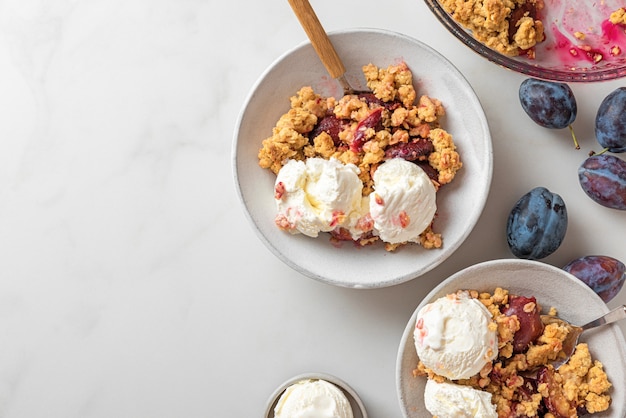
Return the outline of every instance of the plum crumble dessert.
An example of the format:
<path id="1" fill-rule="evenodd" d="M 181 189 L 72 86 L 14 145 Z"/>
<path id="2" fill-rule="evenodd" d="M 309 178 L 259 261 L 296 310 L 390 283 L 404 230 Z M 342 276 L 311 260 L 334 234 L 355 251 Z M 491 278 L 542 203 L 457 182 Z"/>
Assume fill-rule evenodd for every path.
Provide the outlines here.
<path id="1" fill-rule="evenodd" d="M 530 58 L 534 58 L 534 47 L 545 39 L 543 22 L 538 18 L 537 12 L 544 8 L 543 0 L 438 0 L 447 13 L 464 27 L 472 32 L 473 36 L 480 42 L 504 55 L 511 56 L 526 55 Z"/>
<path id="2" fill-rule="evenodd" d="M 280 229 L 315 237 L 321 232 L 328 232 L 333 243 L 352 241 L 362 246 L 382 241 L 387 251 L 392 251 L 408 243 L 416 243 L 428 249 L 442 247 L 442 236 L 433 231 L 433 221 L 436 216 L 435 191 L 452 181 L 462 164 L 452 136 L 439 125 L 445 112 L 441 102 L 424 94 L 419 96 L 414 87 L 412 73 L 404 61 L 384 69 L 371 64 L 361 67 L 370 92 L 348 95 L 338 98 L 320 96 L 309 86 L 302 87 L 290 100 L 290 108 L 277 122 L 270 136 L 264 140 L 258 154 L 259 165 L 277 175 L 274 193 L 278 211 L 275 222 Z"/>
<path id="3" fill-rule="evenodd" d="M 586 343 L 579 343 L 570 359 L 556 370 L 550 362 L 563 355 L 562 346 L 569 328 L 557 323 L 544 323 L 540 317 L 541 307 L 535 298 L 510 294 L 506 289 L 496 288 L 492 294 L 464 290 L 445 297 L 420 311 L 416 325 L 415 337 L 419 360 L 413 375 L 427 377 L 428 383 L 425 398 L 427 409 L 432 413 L 440 416 L 459 416 L 451 408 L 474 408 L 480 399 L 480 416 L 504 418 L 528 417 L 571 418 L 608 410 L 611 403 L 610 389 L 612 385 L 609 380 L 601 362 L 593 358 Z M 475 338 L 484 351 L 488 347 L 487 342 L 495 344 L 497 348 L 488 350 L 490 356 L 475 356 L 480 371 L 469 377 L 462 375 L 443 376 L 439 366 L 449 361 L 454 348 L 437 349 L 447 353 L 443 358 L 433 359 L 427 350 L 429 343 L 447 341 L 444 334 L 449 333 L 441 323 L 446 317 L 459 318 L 458 312 L 454 314 L 453 309 L 459 310 L 459 301 L 470 306 L 472 301 L 491 316 L 489 321 L 484 321 L 483 332 L 479 326 L 470 331 L 493 337 Z M 467 392 L 463 399 L 475 403 L 471 405 L 460 406 L 450 400 L 461 391 Z M 461 350 L 454 355 L 469 362 L 467 355 Z M 557 312 L 553 306 L 547 315 L 556 316 Z M 460 366 L 454 364 L 444 370 L 457 370 Z M 437 310 L 435 303 L 445 307 Z M 447 394 L 448 398 L 442 398 L 441 393 Z M 429 330 L 433 336 L 428 340 Z M 420 350 L 426 354 L 420 356 Z"/>

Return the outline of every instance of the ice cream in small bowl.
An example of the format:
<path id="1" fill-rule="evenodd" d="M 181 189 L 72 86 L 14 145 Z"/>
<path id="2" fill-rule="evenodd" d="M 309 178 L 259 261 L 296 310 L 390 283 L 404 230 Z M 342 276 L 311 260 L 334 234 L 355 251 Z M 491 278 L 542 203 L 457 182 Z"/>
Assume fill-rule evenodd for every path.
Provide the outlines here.
<path id="1" fill-rule="evenodd" d="M 341 379 L 326 373 L 305 373 L 293 377 L 284 382 L 273 392 L 268 401 L 263 418 L 325 417 L 332 418 L 367 418 L 367 413 L 364 404 L 354 389 Z"/>
<path id="2" fill-rule="evenodd" d="M 587 285 L 563 270 L 538 261 L 520 260 L 494 260 L 471 266 L 451 276 L 430 292 L 413 313 L 402 336 L 397 359 L 396 378 L 401 409 L 405 418 L 421 418 L 435 416 L 439 418 L 534 416 L 597 417 L 624 418 L 626 411 L 626 346 L 622 332 L 617 325 L 607 325 L 583 333 L 574 353 L 566 364 L 553 368 L 551 361 L 559 355 L 568 330 L 539 320 L 541 314 L 557 316 L 575 324 L 583 324 L 608 312 L 608 306 Z"/>
<path id="3" fill-rule="evenodd" d="M 346 77 L 358 92 L 346 94 L 338 82 L 330 77 L 310 43 L 304 42 L 277 59 L 259 79 L 245 102 L 235 132 L 233 154 L 235 182 L 245 213 L 262 242 L 281 260 L 303 275 L 329 284 L 354 288 L 373 288 L 389 286 L 416 278 L 443 262 L 462 244 L 478 220 L 488 195 L 492 172 L 491 138 L 484 112 L 472 88 L 452 64 L 427 45 L 403 34 L 375 29 L 353 29 L 330 33 L 330 39 L 346 67 Z"/>

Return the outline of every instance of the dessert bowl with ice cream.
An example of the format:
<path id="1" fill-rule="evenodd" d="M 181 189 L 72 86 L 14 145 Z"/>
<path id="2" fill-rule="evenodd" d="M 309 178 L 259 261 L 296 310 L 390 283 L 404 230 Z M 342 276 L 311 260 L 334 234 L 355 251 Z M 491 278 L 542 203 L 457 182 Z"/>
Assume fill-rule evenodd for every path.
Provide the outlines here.
<path id="1" fill-rule="evenodd" d="M 562 344 L 567 335 L 567 327 L 540 320 L 540 314 L 557 316 L 573 323 L 585 323 L 608 312 L 608 307 L 591 288 L 563 270 L 537 261 L 521 260 L 494 260 L 469 267 L 449 277 L 427 295 L 415 311 L 406 328 L 400 344 L 396 367 L 396 380 L 401 409 L 405 418 L 430 417 L 531 417 L 535 416 L 572 417 L 581 416 L 623 418 L 626 413 L 626 343 L 619 327 L 610 325 L 584 333 L 569 361 L 556 369 L 551 362 L 561 355 Z"/>
<path id="2" fill-rule="evenodd" d="M 368 418 L 364 404 L 354 389 L 340 378 L 326 373 L 304 373 L 289 379 L 281 384 L 272 394 L 267 403 L 263 418 Z"/>
<path id="3" fill-rule="evenodd" d="M 345 98 L 341 86 L 329 76 L 310 43 L 305 42 L 277 59 L 253 87 L 238 120 L 233 147 L 233 161 L 235 182 L 245 213 L 261 240 L 278 258 L 303 275 L 334 285 L 357 288 L 373 288 L 394 285 L 416 278 L 440 264 L 460 246 L 476 224 L 486 201 L 492 174 L 492 153 L 490 133 L 480 102 L 465 79 L 445 58 L 422 42 L 398 33 L 371 29 L 352 29 L 329 34 L 347 70 L 346 77 L 362 94 Z"/>
<path id="4" fill-rule="evenodd" d="M 411 71 L 403 61 L 381 69 L 370 63 L 362 67 L 369 93 L 350 93 L 338 98 L 321 96 L 307 85 L 290 98 L 291 106 L 280 118 L 272 130 L 272 135 L 263 140 L 259 153 L 259 165 L 277 175 L 273 193 L 277 204 L 276 227 L 291 233 L 317 237 L 320 232 L 329 232 L 331 241 L 336 244 L 349 241 L 359 246 L 370 246 L 382 241 L 387 251 L 393 251 L 410 243 L 417 243 L 427 249 L 439 249 L 443 245 L 441 233 L 435 232 L 436 190 L 452 182 L 463 165 L 452 136 L 442 128 L 440 120 L 446 113 L 441 101 L 423 94 L 417 98 Z"/>

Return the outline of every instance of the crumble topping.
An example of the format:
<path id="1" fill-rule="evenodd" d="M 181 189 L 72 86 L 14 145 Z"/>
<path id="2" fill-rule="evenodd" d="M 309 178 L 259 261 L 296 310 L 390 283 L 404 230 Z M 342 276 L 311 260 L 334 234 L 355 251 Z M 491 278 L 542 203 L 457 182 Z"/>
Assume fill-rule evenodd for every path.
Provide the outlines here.
<path id="1" fill-rule="evenodd" d="M 417 164 L 426 172 L 436 189 L 452 181 L 458 171 L 463 165 L 452 136 L 440 126 L 440 120 L 446 113 L 441 101 L 423 94 L 419 95 L 414 88 L 412 73 L 405 62 L 383 68 L 370 64 L 361 67 L 370 92 L 346 95 L 338 99 L 319 95 L 309 86 L 302 87 L 290 100 L 290 109 L 280 117 L 272 131 L 272 135 L 264 140 L 258 154 L 259 166 L 277 174 L 289 160 L 302 161 L 311 158 L 335 159 L 344 164 L 355 164 L 359 170 L 358 175 L 363 184 L 363 197 L 372 194 L 374 184 L 373 174 L 385 160 L 399 157 Z M 440 233 L 433 232 L 432 223 L 419 236 L 420 245 L 427 249 L 441 248 L 444 243 Z M 380 240 L 377 236 L 365 234 L 357 241 L 358 245 L 368 245 Z M 331 231 L 332 239 L 339 240 L 354 239 L 344 231 Z M 385 244 L 386 251 L 394 251 L 405 243 Z"/>
<path id="2" fill-rule="evenodd" d="M 478 374 L 468 379 L 459 380 L 454 383 L 465 385 L 491 393 L 499 417 L 522 416 L 534 417 L 539 416 L 553 417 L 558 416 L 577 417 L 581 414 L 591 414 L 607 410 L 612 402 L 609 391 L 612 387 L 601 362 L 593 358 L 586 343 L 578 343 L 570 360 L 556 370 L 548 363 L 562 355 L 562 345 L 568 333 L 568 328 L 555 323 L 546 325 L 539 337 L 522 352 L 516 353 L 513 348 L 513 341 L 515 333 L 520 330 L 521 323 L 516 315 L 507 316 L 503 313 L 509 305 L 509 291 L 497 287 L 493 293 L 480 293 L 476 291 L 467 291 L 471 297 L 479 300 L 489 310 L 497 327 L 499 356 L 491 363 L 487 363 Z M 438 382 L 444 382 L 448 379 L 436 374 L 419 361 L 413 372 L 414 376 L 425 376 Z M 556 309 L 551 307 L 548 314 L 552 316 L 558 315 Z M 534 307 L 524 305 L 524 313 Z"/>
<path id="3" fill-rule="evenodd" d="M 543 22 L 536 17 L 536 11 L 543 9 L 543 0 L 440 0 L 440 4 L 454 19 L 471 32 L 476 39 L 491 48 L 507 56 L 528 55 L 530 58 L 534 56 L 534 47 L 545 39 Z"/>

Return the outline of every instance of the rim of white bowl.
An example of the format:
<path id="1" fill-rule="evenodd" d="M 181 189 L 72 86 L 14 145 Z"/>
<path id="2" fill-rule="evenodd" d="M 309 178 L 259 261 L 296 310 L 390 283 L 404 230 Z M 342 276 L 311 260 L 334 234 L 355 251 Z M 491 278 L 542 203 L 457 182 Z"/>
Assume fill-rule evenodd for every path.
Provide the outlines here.
<path id="1" fill-rule="evenodd" d="M 264 413 L 262 418 L 274 418 L 274 409 L 282 393 L 291 385 L 304 380 L 324 380 L 338 387 L 346 396 L 353 410 L 354 418 L 368 418 L 365 407 L 358 393 L 347 383 L 343 380 L 333 375 L 327 373 L 313 372 L 308 372 L 289 378 L 280 385 L 275 390 L 268 399 Z"/>

